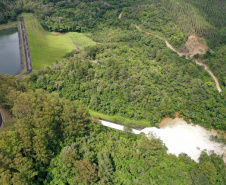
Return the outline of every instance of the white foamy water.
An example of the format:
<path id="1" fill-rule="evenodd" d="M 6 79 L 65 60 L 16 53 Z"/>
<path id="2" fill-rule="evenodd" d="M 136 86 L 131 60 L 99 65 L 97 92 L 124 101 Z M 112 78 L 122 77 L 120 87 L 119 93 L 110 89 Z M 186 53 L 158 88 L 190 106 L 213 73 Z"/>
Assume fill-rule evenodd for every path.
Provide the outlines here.
<path id="1" fill-rule="evenodd" d="M 164 127 L 159 129 L 155 127 L 149 127 L 142 130 L 141 131 L 134 129 L 131 131 L 135 134 L 139 134 L 143 131 L 147 136 L 150 132 L 155 134 L 157 138 L 160 138 L 168 149 L 168 153 L 174 154 L 178 156 L 181 153 L 185 153 L 197 162 L 200 155 L 203 150 L 206 150 L 208 154 L 212 151 L 219 155 L 223 155 L 226 150 L 226 148 L 224 145 L 210 140 L 211 133 L 201 126 L 188 124 L 183 120 L 177 119 L 172 120 L 170 124 Z M 124 131 L 124 126 L 101 120 L 100 120 L 103 125 L 109 127 L 120 130 Z"/>

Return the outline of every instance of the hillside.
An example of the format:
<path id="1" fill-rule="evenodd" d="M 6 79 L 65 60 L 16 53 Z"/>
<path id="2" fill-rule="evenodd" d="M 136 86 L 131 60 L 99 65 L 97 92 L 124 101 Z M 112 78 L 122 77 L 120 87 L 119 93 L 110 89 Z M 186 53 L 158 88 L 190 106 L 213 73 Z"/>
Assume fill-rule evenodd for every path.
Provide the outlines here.
<path id="1" fill-rule="evenodd" d="M 143 133 L 136 135 L 131 134 L 131 128 L 158 127 L 162 120 L 170 120 L 174 118 L 183 119 L 189 123 L 198 124 L 206 129 L 225 134 L 226 128 L 226 79 L 225 75 L 226 67 L 226 52 L 225 33 L 226 19 L 225 14 L 226 2 L 222 0 L 94 0 L 45 0 L 41 1 L 33 0 L 0 0 L 0 24 L 14 25 L 20 16 L 24 16 L 32 62 L 35 69 L 31 74 L 21 77 L 0 74 L 0 106 L 3 111 L 3 125 L 0 129 L 0 184 L 7 185 L 45 185 L 49 184 L 72 185 L 77 184 L 81 185 L 96 184 L 102 185 L 121 184 L 171 184 L 202 185 L 226 185 L 225 166 L 222 156 L 201 149 L 196 145 L 201 154 L 197 162 L 187 155 L 183 153 L 178 156 L 169 153 L 164 143 L 152 133 L 146 137 Z M 104 127 L 100 124 L 100 118 L 126 125 L 123 132 Z M 213 137 L 211 139 L 225 144 L 225 138 Z"/>
<path id="2" fill-rule="evenodd" d="M 24 88 L 24 81 L 20 80 L 15 83 L 15 77 L 10 77 L 6 78 L 0 74 L 0 104 L 6 109 L 11 108 L 14 126 L 5 130 L 0 129 L 0 184 L 21 184 L 25 185 L 50 184 L 129 184 L 151 183 L 158 184 L 193 184 L 197 185 L 204 184 L 224 184 L 225 180 L 225 166 L 221 157 L 213 153 L 209 156 L 203 151 L 199 159 L 198 164 L 185 154 L 180 154 L 179 157 L 167 154 L 167 149 L 161 141 L 151 136 L 149 139 L 143 135 L 134 135 L 128 132 L 121 132 L 106 128 L 100 125 L 99 122 L 89 115 L 82 104 L 77 101 L 70 101 L 60 97 L 55 93 L 49 93 L 41 89 L 33 91 Z M 11 123 L 13 122 L 5 122 L 4 125 Z"/>
<path id="3" fill-rule="evenodd" d="M 94 45 L 95 45 L 95 41 L 94 43 L 90 38 L 81 33 L 70 32 L 66 33 L 50 32 L 45 31 L 41 26 L 37 19 L 35 18 L 33 14 L 21 14 L 25 19 L 26 30 L 28 39 L 32 62 L 34 69 L 41 69 L 48 66 L 57 61 L 61 61 L 65 56 L 75 50 L 79 50 L 82 49 L 87 46 Z"/>

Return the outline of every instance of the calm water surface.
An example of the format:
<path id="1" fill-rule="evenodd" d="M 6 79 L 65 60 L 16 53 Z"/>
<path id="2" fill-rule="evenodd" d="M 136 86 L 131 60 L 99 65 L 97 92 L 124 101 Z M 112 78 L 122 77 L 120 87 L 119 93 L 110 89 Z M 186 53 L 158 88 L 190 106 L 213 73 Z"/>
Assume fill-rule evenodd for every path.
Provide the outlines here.
<path id="1" fill-rule="evenodd" d="M 4 30 L 0 31 L 0 73 L 15 75 L 19 73 L 21 68 L 20 57 L 19 41 L 17 28 L 12 28 L 14 29 Z"/>

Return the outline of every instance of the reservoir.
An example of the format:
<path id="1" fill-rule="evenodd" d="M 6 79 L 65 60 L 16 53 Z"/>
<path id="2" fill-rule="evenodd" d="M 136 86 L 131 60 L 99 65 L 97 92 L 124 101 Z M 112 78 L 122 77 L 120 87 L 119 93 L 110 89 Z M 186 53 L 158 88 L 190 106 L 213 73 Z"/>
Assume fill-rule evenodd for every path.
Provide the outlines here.
<path id="1" fill-rule="evenodd" d="M 0 73 L 6 74 L 15 75 L 19 73 L 21 68 L 20 56 L 19 39 L 17 28 L 11 28 L 13 29 L 9 29 L 0 31 Z"/>

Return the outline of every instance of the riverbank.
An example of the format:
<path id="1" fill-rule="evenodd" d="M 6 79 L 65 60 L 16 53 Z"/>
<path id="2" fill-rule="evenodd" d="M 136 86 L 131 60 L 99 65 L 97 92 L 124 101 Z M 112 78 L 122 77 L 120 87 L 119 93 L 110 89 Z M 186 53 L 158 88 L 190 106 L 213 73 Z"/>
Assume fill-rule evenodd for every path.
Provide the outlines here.
<path id="1" fill-rule="evenodd" d="M 13 29 L 11 28 L 16 28 L 19 23 L 17 20 L 16 22 L 12 22 L 5 24 L 0 24 L 0 31 L 2 30 Z"/>

